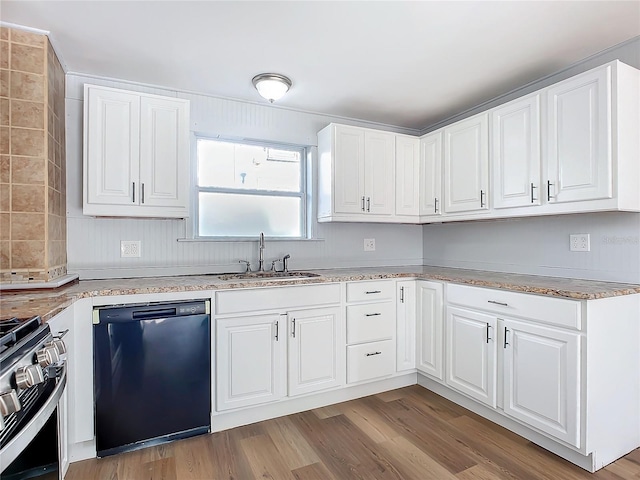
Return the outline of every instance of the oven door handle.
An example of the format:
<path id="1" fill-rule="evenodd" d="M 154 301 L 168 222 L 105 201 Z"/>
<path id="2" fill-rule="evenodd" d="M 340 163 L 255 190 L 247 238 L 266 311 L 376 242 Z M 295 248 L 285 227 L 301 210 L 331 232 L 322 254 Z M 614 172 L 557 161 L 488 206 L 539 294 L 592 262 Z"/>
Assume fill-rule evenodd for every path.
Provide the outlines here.
<path id="1" fill-rule="evenodd" d="M 65 388 L 67 379 L 67 369 L 65 363 L 62 368 L 62 373 L 58 380 L 54 389 L 45 403 L 37 413 L 18 434 L 13 437 L 0 451 L 0 456 L 2 459 L 2 464 L 6 467 L 16 459 L 41 430 L 56 408 Z"/>

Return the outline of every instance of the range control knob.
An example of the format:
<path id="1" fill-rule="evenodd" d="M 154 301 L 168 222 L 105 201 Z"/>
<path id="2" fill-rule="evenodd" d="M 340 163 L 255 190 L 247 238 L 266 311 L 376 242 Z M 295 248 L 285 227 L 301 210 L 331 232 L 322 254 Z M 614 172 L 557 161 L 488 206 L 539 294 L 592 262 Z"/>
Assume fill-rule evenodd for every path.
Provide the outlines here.
<path id="1" fill-rule="evenodd" d="M 56 347 L 52 345 L 48 345 L 37 351 L 37 361 L 42 368 L 46 367 L 50 365 L 58 363 L 60 361 L 60 357 L 58 351 Z"/>
<path id="2" fill-rule="evenodd" d="M 4 418 L 12 413 L 19 411 L 21 407 L 17 394 L 15 390 L 10 390 L 12 391 L 0 394 L 0 413 Z"/>
<path id="3" fill-rule="evenodd" d="M 65 343 L 60 339 L 55 339 L 47 344 L 47 346 L 51 346 L 55 347 L 59 355 L 60 356 L 65 355 L 67 351 Z"/>
<path id="4" fill-rule="evenodd" d="M 21 389 L 26 389 L 43 382 L 44 380 L 44 376 L 42 368 L 40 365 L 36 364 L 37 365 L 33 365 L 23 366 L 18 368 L 15 373 L 15 379 L 17 386 Z"/>

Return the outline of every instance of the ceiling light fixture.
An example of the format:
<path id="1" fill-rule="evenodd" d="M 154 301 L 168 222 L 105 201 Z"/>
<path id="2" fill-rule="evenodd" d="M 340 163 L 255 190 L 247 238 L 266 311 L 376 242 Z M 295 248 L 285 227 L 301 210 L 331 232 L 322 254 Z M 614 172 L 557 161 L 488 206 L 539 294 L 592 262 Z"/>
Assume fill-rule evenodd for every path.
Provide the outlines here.
<path id="1" fill-rule="evenodd" d="M 253 77 L 252 82 L 260 95 L 272 103 L 276 100 L 278 100 L 285 95 L 292 85 L 291 79 L 283 75 L 272 73 L 263 73 Z"/>

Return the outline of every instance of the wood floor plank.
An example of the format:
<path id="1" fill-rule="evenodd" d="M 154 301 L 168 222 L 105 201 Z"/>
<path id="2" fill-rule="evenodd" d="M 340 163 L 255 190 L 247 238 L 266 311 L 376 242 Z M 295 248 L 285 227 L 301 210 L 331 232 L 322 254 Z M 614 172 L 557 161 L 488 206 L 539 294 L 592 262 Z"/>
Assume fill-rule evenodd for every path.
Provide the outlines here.
<path id="1" fill-rule="evenodd" d="M 629 460 L 623 458 L 618 461 L 605 467 L 605 471 L 607 471 L 617 475 L 623 479 L 635 480 L 640 479 L 640 469 L 638 464 Z"/>
<path id="2" fill-rule="evenodd" d="M 175 468 L 178 480 L 200 480 L 210 474 L 213 470 L 211 446 L 211 442 L 201 442 L 198 437 L 194 437 L 174 442 Z"/>
<path id="3" fill-rule="evenodd" d="M 321 420 L 314 415 L 304 412 L 293 416 L 294 423 L 318 453 L 321 460 L 332 474 L 339 479 L 360 479 L 364 480 L 381 479 L 395 479 L 400 480 L 403 478 L 389 459 L 385 457 L 384 452 L 370 438 L 365 435 L 343 415 L 336 416 Z"/>
<path id="4" fill-rule="evenodd" d="M 250 467 L 253 473 L 253 478 L 260 479 L 285 480 L 295 480 L 293 475 L 283 459 L 279 454 L 274 443 L 268 435 L 258 435 L 240 440 L 241 447 L 248 461 Z"/>
<path id="5" fill-rule="evenodd" d="M 457 473 L 467 469 L 477 464 L 467 447 L 462 443 L 456 440 L 448 431 L 447 427 L 438 424 L 433 417 L 414 407 L 407 398 L 387 403 L 377 408 L 380 414 L 397 427 L 402 429 L 403 435 L 442 465 L 451 473 Z"/>
<path id="6" fill-rule="evenodd" d="M 290 470 L 294 470 L 320 461 L 317 455 L 300 432 L 287 416 L 264 422 L 264 429 L 271 439 Z"/>
<path id="7" fill-rule="evenodd" d="M 417 447 L 404 437 L 395 437 L 380 444 L 394 461 L 394 463 L 402 474 L 402 478 L 406 480 L 456 480 L 456 477 L 432 458 Z"/>
<path id="8" fill-rule="evenodd" d="M 142 480 L 146 479 L 155 480 L 178 480 L 182 478 L 177 475 L 176 470 L 175 457 L 171 457 L 169 458 L 163 458 L 142 464 L 141 468 L 142 476 L 138 478 Z"/>
<path id="9" fill-rule="evenodd" d="M 342 414 L 342 411 L 335 405 L 331 405 L 329 406 L 323 407 L 312 410 L 315 415 L 320 419 L 323 419 L 331 417 Z"/>
<path id="10" fill-rule="evenodd" d="M 210 436 L 210 441 L 209 441 L 211 460 L 213 467 L 210 478 L 216 480 L 243 480 L 251 477 L 252 473 L 247 461 L 240 447 L 239 438 L 234 438 L 234 430 L 216 433 Z"/>
<path id="11" fill-rule="evenodd" d="M 301 480 L 501 480 L 640 480 L 640 448 L 611 464 L 593 475 L 519 436 L 419 386 L 412 386 L 393 391 L 272 420 L 99 459 L 92 459 L 71 464 L 65 480 L 250 480 L 254 479 Z"/>
<path id="12" fill-rule="evenodd" d="M 364 398 L 357 403 L 349 402 L 345 403 L 341 409 L 344 415 L 365 434 L 376 443 L 384 442 L 393 439 L 399 435 L 398 430 L 391 425 L 377 412 L 366 404 Z"/>
<path id="13" fill-rule="evenodd" d="M 459 480 L 501 480 L 505 478 L 504 474 L 501 474 L 494 471 L 491 471 L 482 465 L 477 465 L 458 473 L 455 477 Z"/>
<path id="14" fill-rule="evenodd" d="M 316 463 L 309 465 L 293 470 L 292 472 L 296 480 L 339 480 L 330 473 L 325 466 L 321 463 Z"/>

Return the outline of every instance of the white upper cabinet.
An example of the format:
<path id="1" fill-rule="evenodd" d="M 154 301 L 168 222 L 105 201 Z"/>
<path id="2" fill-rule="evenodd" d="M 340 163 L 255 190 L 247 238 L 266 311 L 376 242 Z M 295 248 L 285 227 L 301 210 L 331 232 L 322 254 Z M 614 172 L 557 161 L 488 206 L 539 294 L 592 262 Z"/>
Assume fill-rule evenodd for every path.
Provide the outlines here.
<path id="1" fill-rule="evenodd" d="M 540 183 L 541 170 L 540 105 L 540 93 L 516 100 L 493 110 L 490 114 L 491 129 L 492 175 L 493 208 L 498 208 L 540 205 L 541 192 Z"/>
<path id="2" fill-rule="evenodd" d="M 335 144 L 334 151 L 335 159 L 335 179 L 334 183 L 335 199 L 335 213 L 358 214 L 364 212 L 365 204 L 365 135 L 362 129 L 354 127 L 340 126 L 334 132 Z"/>
<path id="3" fill-rule="evenodd" d="M 444 128 L 444 209 L 444 213 L 468 212 L 488 209 L 488 117 L 487 112 L 461 121 Z"/>
<path id="4" fill-rule="evenodd" d="M 319 174 L 318 217 L 320 221 L 393 221 L 395 209 L 395 146 L 396 134 L 387 132 L 335 124 L 331 124 L 318 133 Z"/>
<path id="5" fill-rule="evenodd" d="M 420 145 L 420 216 L 437 216 L 441 215 L 442 187 L 442 131 L 437 131 L 421 138 Z"/>
<path id="6" fill-rule="evenodd" d="M 548 202 L 564 202 L 612 198 L 611 104 L 611 65 L 568 79 L 547 89 L 547 159 L 548 163 L 547 198 Z"/>
<path id="7" fill-rule="evenodd" d="M 419 215 L 420 201 L 420 140 L 415 137 L 397 135 L 396 140 L 396 183 L 395 194 L 396 198 L 395 207 L 395 211 L 396 215 L 411 215 L 415 216 Z"/>
<path id="8" fill-rule="evenodd" d="M 83 213 L 87 215 L 145 217 L 188 217 L 189 160 L 189 102 L 185 100 L 138 93 L 85 84 L 83 202 Z"/>

